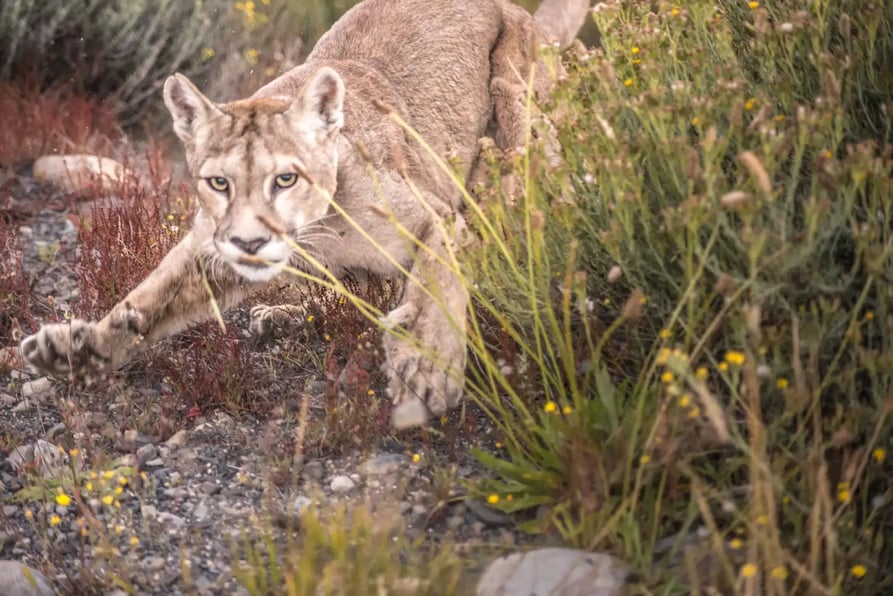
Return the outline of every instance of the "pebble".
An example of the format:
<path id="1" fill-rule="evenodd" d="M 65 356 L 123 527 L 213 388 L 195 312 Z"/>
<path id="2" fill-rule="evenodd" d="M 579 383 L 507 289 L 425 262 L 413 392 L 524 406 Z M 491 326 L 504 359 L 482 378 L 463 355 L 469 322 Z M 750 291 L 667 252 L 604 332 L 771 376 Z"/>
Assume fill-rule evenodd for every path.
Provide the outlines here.
<path id="1" fill-rule="evenodd" d="M 321 461 L 317 460 L 311 460 L 305 464 L 301 473 L 306 480 L 317 481 L 317 482 L 323 479 L 324 473 L 324 467 Z"/>
<path id="2" fill-rule="evenodd" d="M 23 399 L 16 405 L 11 409 L 11 413 L 23 413 L 28 412 L 34 409 L 34 405 L 30 399 Z"/>
<path id="3" fill-rule="evenodd" d="M 138 430 L 131 429 L 125 431 L 123 437 L 123 441 L 126 447 L 130 449 L 138 448 L 144 445 L 152 443 L 152 439 Z"/>
<path id="4" fill-rule="evenodd" d="M 395 474 L 399 472 L 407 465 L 407 457 L 399 453 L 387 453 L 366 460 L 360 467 L 360 473 L 366 476 L 383 476 L 389 474 Z"/>
<path id="5" fill-rule="evenodd" d="M 52 383 L 48 377 L 42 377 L 31 381 L 29 381 L 23 384 L 22 389 L 22 396 L 26 398 L 40 396 L 51 392 L 53 388 Z"/>
<path id="6" fill-rule="evenodd" d="M 168 447 L 175 448 L 180 447 L 184 445 L 187 439 L 188 434 L 186 430 L 180 430 L 173 435 L 164 442 L 164 445 Z"/>
<path id="7" fill-rule="evenodd" d="M 18 561 L 0 560 L 0 584 L 3 596 L 53 596 L 55 593 L 48 579 L 40 572 Z"/>
<path id="8" fill-rule="evenodd" d="M 157 519 L 160 523 L 172 526 L 178 529 L 183 527 L 185 524 L 185 520 L 181 517 L 168 512 L 160 512 L 157 517 Z"/>
<path id="9" fill-rule="evenodd" d="M 530 596 L 619 596 L 623 595 L 628 571 L 620 561 L 612 556 L 566 548 L 546 548 L 523 553 L 517 553 L 502 557 L 491 563 L 479 581 L 475 592 L 476 596 L 512 596 L 518 594 Z"/>
<path id="10" fill-rule="evenodd" d="M 209 510 L 208 505 L 204 502 L 200 502 L 195 508 L 193 512 L 194 517 L 198 521 L 202 521 L 208 516 Z"/>
<path id="11" fill-rule="evenodd" d="M 337 494 L 344 494 L 352 491 L 355 487 L 355 483 L 349 476 L 340 475 L 333 478 L 330 484 L 330 489 Z"/>
<path id="12" fill-rule="evenodd" d="M 141 466 L 145 464 L 149 461 L 155 458 L 157 454 L 157 450 L 155 446 L 151 443 L 142 446 L 138 448 L 136 453 L 137 459 Z"/>
<path id="13" fill-rule="evenodd" d="M 312 505 L 312 499 L 311 499 L 304 495 L 298 495 L 294 500 L 293 505 L 293 509 L 296 513 L 301 514 L 310 506 Z"/>

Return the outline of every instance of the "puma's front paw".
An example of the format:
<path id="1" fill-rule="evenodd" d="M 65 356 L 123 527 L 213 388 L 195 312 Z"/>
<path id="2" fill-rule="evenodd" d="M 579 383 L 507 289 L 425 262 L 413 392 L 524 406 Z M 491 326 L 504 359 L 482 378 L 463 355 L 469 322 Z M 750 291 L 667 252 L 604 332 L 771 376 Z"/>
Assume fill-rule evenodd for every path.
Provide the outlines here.
<path id="1" fill-rule="evenodd" d="M 398 429 L 425 425 L 431 416 L 442 416 L 448 409 L 457 405 L 462 398 L 465 361 L 465 345 L 448 331 L 433 347 L 426 348 L 413 346 L 391 335 L 385 336 L 384 345 L 387 358 L 385 364 L 388 380 L 388 394 L 392 399 L 395 407 L 392 416 L 392 425 Z M 433 343 L 425 342 L 429 347 Z"/>
<path id="2" fill-rule="evenodd" d="M 287 304 L 279 305 L 266 305 L 260 304 L 255 306 L 250 309 L 250 314 L 249 331 L 256 337 L 263 338 L 269 335 L 274 327 L 278 325 L 288 324 L 302 321 L 306 314 L 306 310 L 303 306 Z"/>
<path id="3" fill-rule="evenodd" d="M 111 358 L 101 344 L 96 324 L 77 319 L 64 323 L 43 325 L 38 332 L 24 339 L 21 344 L 22 356 L 27 362 L 43 372 L 59 375 L 95 373 L 110 370 Z"/>

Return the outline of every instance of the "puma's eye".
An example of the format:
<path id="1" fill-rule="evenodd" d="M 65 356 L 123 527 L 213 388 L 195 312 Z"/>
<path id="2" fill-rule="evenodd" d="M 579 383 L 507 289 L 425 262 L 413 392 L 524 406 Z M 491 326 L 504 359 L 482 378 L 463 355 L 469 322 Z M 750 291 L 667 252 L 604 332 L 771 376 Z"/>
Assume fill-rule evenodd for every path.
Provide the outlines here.
<path id="1" fill-rule="evenodd" d="M 289 173 L 287 174 L 281 174 L 277 176 L 274 181 L 274 185 L 276 189 L 282 189 L 287 188 L 292 186 L 296 183 L 298 178 L 297 174 L 293 173 Z"/>
<path id="2" fill-rule="evenodd" d="M 229 184 L 226 178 L 222 177 L 211 177 L 206 179 L 207 182 L 212 189 L 218 192 L 224 193 L 228 192 Z"/>

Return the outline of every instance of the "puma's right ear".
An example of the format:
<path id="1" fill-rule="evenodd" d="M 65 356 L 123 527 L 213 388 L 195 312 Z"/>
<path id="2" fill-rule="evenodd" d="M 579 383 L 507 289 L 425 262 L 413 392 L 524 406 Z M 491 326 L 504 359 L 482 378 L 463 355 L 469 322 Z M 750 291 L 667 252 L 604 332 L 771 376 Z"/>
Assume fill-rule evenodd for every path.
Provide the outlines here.
<path id="1" fill-rule="evenodd" d="M 188 78 L 178 73 L 171 76 L 165 81 L 163 92 L 164 102 L 173 118 L 174 131 L 185 144 L 192 140 L 196 127 L 205 121 L 212 115 L 220 111 L 209 99 L 204 96 Z"/>
<path id="2" fill-rule="evenodd" d="M 328 67 L 321 67 L 308 84 L 301 99 L 301 107 L 310 125 L 317 133 L 330 137 L 341 129 L 344 121 L 343 108 L 345 89 L 343 81 L 336 71 Z"/>

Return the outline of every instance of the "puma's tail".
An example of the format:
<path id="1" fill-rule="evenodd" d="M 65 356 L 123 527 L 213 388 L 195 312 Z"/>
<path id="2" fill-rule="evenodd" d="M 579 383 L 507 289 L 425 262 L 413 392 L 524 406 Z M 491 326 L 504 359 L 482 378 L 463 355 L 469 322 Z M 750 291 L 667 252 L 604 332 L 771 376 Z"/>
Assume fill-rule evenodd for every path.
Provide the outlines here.
<path id="1" fill-rule="evenodd" d="M 569 47 L 583 25 L 590 8 L 590 0 L 543 0 L 534 15 L 535 18 L 550 39 L 558 43 L 562 49 Z"/>

